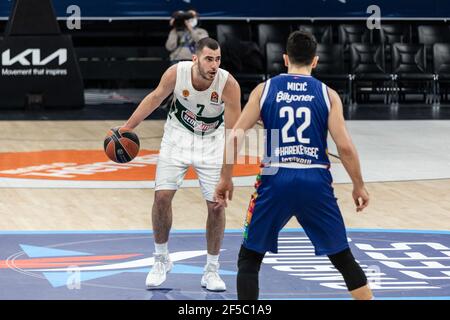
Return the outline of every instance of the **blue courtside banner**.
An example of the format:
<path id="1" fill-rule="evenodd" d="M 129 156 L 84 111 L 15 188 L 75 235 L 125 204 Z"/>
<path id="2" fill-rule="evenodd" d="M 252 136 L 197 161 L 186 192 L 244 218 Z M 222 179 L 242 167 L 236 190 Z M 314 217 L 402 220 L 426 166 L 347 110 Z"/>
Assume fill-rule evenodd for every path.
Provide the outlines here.
<path id="1" fill-rule="evenodd" d="M 394 1 L 386 0 L 283 0 L 279 1 L 265 0 L 240 1 L 236 0 L 226 1 L 192 0 L 175 0 L 171 1 L 165 0 L 125 0 L 121 1 L 113 0 L 55 0 L 53 3 L 59 18 L 68 17 L 67 8 L 72 5 L 76 5 L 80 7 L 83 19 L 92 18 L 141 18 L 145 19 L 160 18 L 167 18 L 176 10 L 194 8 L 200 12 L 203 19 L 211 18 L 215 19 L 226 18 L 243 19 L 247 18 L 262 19 L 274 19 L 321 18 L 356 18 L 363 19 L 369 16 L 368 10 L 369 6 L 375 5 L 379 7 L 383 18 L 422 18 L 439 19 L 449 17 L 450 13 L 450 2 L 442 0 L 398 0 Z M 8 18 L 13 1 L 0 1 L 0 17 Z"/>

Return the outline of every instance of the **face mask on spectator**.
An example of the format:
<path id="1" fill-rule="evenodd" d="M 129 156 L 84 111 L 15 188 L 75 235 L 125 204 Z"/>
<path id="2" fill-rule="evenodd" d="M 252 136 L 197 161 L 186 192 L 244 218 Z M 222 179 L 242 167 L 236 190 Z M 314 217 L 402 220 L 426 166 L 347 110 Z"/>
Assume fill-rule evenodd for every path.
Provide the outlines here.
<path id="1" fill-rule="evenodd" d="M 195 27 L 196 27 L 198 22 L 197 18 L 193 18 L 189 20 L 190 25 L 194 28 Z"/>

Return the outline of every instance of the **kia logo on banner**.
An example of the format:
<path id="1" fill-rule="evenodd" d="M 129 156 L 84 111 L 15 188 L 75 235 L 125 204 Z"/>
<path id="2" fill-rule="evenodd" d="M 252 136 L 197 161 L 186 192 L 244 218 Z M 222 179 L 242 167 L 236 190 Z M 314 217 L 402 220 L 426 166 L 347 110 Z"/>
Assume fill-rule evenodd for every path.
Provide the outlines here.
<path id="1" fill-rule="evenodd" d="M 43 53 L 41 49 L 37 48 L 28 48 L 22 51 L 14 50 L 15 52 L 19 51 L 17 54 L 11 53 L 10 47 L 1 53 L 1 76 L 67 76 L 68 72 L 66 63 L 68 60 L 68 48 L 59 48 L 47 55 Z"/>
<path id="2" fill-rule="evenodd" d="M 45 58 L 41 59 L 41 50 L 36 48 L 31 49 L 27 49 L 20 53 L 12 57 L 11 56 L 10 49 L 5 50 L 2 54 L 2 66 L 10 66 L 16 63 L 19 63 L 24 66 L 44 66 L 56 59 L 58 59 L 58 64 L 60 65 L 64 64 L 67 60 L 67 49 L 59 49 L 49 55 Z M 30 54 L 31 56 L 31 63 L 30 60 Z"/>
<path id="3" fill-rule="evenodd" d="M 1 98 L 0 109 L 13 107 L 26 110 L 30 109 L 51 108 L 82 108 L 84 104 L 84 86 L 74 49 L 71 36 L 67 34 L 62 34 L 53 7 L 51 0 L 13 0 L 4 37 L 0 42 L 0 94 Z"/>

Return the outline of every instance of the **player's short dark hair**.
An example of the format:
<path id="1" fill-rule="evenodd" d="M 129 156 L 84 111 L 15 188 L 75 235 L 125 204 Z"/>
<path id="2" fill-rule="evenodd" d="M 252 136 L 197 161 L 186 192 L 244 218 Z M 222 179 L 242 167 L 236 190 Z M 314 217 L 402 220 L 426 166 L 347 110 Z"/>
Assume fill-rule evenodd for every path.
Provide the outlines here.
<path id="1" fill-rule="evenodd" d="M 221 47 L 220 46 L 218 42 L 214 39 L 209 37 L 204 37 L 206 38 L 203 38 L 197 42 L 195 48 L 195 52 L 198 54 L 200 52 L 206 47 L 213 50 L 216 50 Z"/>
<path id="2" fill-rule="evenodd" d="M 288 57 L 290 62 L 297 65 L 308 65 L 312 63 L 313 59 L 316 55 L 317 46 L 317 42 L 312 34 L 304 31 L 293 31 L 290 35 L 287 41 L 286 49 Z"/>

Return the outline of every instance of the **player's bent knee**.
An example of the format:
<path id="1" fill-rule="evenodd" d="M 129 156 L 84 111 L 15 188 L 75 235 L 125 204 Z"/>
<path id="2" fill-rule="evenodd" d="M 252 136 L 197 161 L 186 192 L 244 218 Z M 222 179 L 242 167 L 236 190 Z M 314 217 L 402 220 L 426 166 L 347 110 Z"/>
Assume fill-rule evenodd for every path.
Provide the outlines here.
<path id="1" fill-rule="evenodd" d="M 350 292 L 354 290 L 362 287 L 367 284 L 367 278 L 362 269 L 356 261 L 349 248 L 348 248 L 336 254 L 328 256 L 333 265 L 339 270 L 343 277 L 347 287 Z"/>

